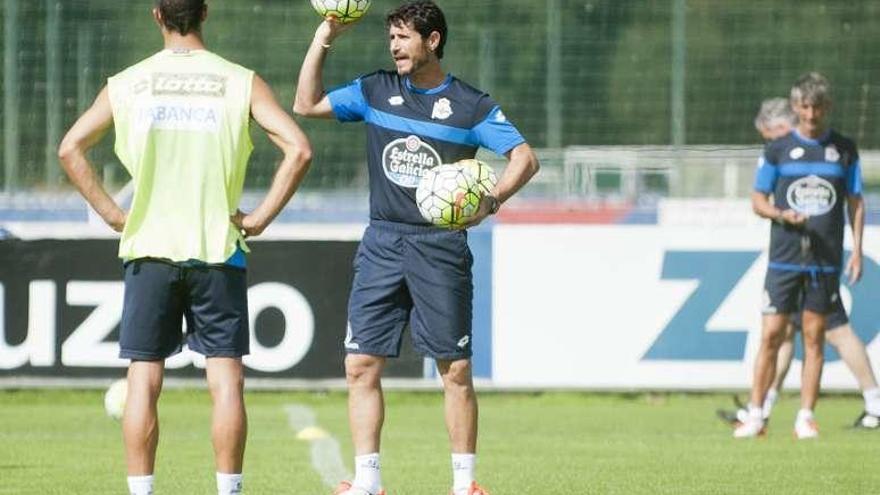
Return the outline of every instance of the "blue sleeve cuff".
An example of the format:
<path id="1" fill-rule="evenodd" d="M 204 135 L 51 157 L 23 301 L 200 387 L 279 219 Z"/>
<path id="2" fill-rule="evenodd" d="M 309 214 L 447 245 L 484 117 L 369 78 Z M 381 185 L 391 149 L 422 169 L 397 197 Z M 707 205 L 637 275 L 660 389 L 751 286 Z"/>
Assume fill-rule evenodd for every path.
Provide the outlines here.
<path id="1" fill-rule="evenodd" d="M 846 186 L 848 195 L 858 196 L 862 194 L 863 186 L 862 182 L 860 162 L 857 161 L 847 168 Z"/>
<path id="2" fill-rule="evenodd" d="M 327 95 L 337 120 L 341 122 L 351 122 L 362 121 L 367 111 L 368 105 L 363 93 L 360 79 L 357 79 L 346 85 L 338 87 L 330 91 Z"/>
<path id="3" fill-rule="evenodd" d="M 759 162 L 755 177 L 754 190 L 766 193 L 770 193 L 774 190 L 778 176 L 778 171 L 777 167 L 768 163 L 763 157 Z"/>
<path id="4" fill-rule="evenodd" d="M 486 118 L 472 129 L 472 131 L 479 145 L 492 151 L 500 155 L 504 155 L 513 148 L 518 145 L 526 142 L 524 138 L 513 124 L 510 123 L 500 108 L 496 106 L 488 114 Z"/>

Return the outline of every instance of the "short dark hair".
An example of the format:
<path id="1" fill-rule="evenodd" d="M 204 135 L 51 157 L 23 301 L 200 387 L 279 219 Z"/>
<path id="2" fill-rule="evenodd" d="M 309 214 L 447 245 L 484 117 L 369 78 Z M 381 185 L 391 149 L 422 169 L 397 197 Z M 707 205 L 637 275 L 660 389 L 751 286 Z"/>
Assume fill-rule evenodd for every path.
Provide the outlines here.
<path id="1" fill-rule="evenodd" d="M 443 58 L 443 51 L 447 38 L 447 25 L 443 12 L 433 1 L 427 0 L 407 2 L 392 11 L 386 17 L 386 27 L 406 25 L 411 25 L 422 37 L 427 39 L 434 30 L 440 34 L 440 41 L 435 52 L 438 58 Z"/>
<path id="2" fill-rule="evenodd" d="M 200 32 L 201 28 L 201 24 L 206 6 L 205 0 L 156 0 L 156 6 L 159 10 L 164 25 L 167 30 L 177 32 L 182 35 L 186 35 L 192 32 Z"/>

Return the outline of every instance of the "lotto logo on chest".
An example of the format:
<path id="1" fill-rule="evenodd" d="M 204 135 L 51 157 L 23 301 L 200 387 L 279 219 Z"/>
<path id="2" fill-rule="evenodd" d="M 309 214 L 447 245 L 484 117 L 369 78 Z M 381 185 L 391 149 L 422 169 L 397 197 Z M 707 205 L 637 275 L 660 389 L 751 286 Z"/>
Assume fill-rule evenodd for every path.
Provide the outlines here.
<path id="1" fill-rule="evenodd" d="M 433 169 L 441 163 L 441 158 L 435 149 L 415 135 L 394 140 L 387 144 L 383 151 L 382 162 L 384 173 L 390 181 L 400 186 L 408 188 L 416 188 L 421 178 L 427 170 Z"/>
<path id="2" fill-rule="evenodd" d="M 223 97 L 226 93 L 227 77 L 212 74 L 184 73 L 179 74 L 173 73 L 155 73 L 152 78 L 153 95 L 199 96 L 216 97 Z"/>

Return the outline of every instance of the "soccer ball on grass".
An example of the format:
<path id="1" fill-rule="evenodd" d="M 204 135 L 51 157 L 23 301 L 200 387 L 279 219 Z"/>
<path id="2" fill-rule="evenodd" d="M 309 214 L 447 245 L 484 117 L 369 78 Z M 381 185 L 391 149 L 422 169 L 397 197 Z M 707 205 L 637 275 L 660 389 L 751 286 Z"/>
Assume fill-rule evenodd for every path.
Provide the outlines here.
<path id="1" fill-rule="evenodd" d="M 359 20 L 366 12 L 371 4 L 371 0 L 311 0 L 311 4 L 322 18 L 333 17 L 340 23 L 345 24 Z"/>

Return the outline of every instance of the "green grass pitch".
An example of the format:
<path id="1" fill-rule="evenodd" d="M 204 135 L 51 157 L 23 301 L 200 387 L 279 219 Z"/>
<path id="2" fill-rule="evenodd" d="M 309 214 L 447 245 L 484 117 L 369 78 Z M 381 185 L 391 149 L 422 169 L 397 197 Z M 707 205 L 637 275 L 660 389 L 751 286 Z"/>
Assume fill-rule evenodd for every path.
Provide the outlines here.
<path id="1" fill-rule="evenodd" d="M 853 430 L 848 427 L 862 407 L 856 395 L 823 397 L 817 412 L 822 434 L 818 441 L 796 442 L 790 433 L 798 399 L 786 395 L 774 412 L 767 440 L 733 441 L 729 429 L 713 416 L 716 407 L 730 405 L 728 396 L 695 394 L 631 395 L 562 393 L 532 394 L 482 393 L 478 472 L 479 480 L 496 495 L 599 494 L 783 494 L 880 493 L 880 432 Z M 103 413 L 102 391 L 10 391 L 0 393 L 0 494 L 126 494 L 120 426 Z M 249 433 L 245 467 L 245 487 L 248 494 L 330 494 L 311 461 L 309 443 L 297 439 L 285 413 L 285 405 L 302 404 L 314 411 L 319 425 L 340 441 L 344 463 L 352 469 L 344 394 L 248 392 Z M 447 443 L 442 414 L 442 397 L 437 393 L 392 393 L 387 396 L 388 409 L 383 440 L 383 478 L 389 495 L 446 495 L 451 481 Z M 161 427 L 156 486 L 157 494 L 216 494 L 209 431 L 209 396 L 203 390 L 166 390 L 160 404 Z"/>

